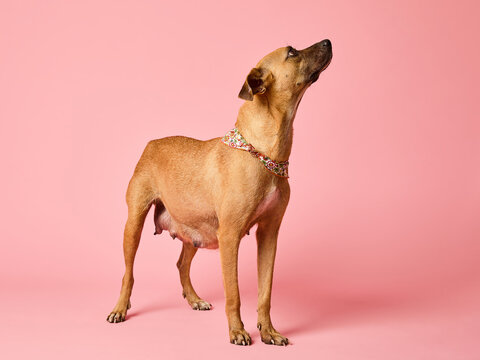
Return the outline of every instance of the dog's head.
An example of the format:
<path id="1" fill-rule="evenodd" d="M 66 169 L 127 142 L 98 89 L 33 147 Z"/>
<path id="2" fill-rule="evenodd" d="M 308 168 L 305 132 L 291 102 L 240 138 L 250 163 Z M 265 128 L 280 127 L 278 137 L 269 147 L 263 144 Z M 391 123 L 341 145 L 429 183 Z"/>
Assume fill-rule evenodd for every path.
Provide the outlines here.
<path id="1" fill-rule="evenodd" d="M 239 94 L 240 99 L 252 101 L 255 95 L 270 94 L 286 99 L 294 99 L 300 97 L 309 86 L 317 80 L 321 72 L 326 69 L 332 58 L 332 46 L 330 40 L 326 39 L 315 44 L 303 50 L 297 50 L 290 46 L 281 48 L 274 51 L 263 58 L 250 72 Z"/>

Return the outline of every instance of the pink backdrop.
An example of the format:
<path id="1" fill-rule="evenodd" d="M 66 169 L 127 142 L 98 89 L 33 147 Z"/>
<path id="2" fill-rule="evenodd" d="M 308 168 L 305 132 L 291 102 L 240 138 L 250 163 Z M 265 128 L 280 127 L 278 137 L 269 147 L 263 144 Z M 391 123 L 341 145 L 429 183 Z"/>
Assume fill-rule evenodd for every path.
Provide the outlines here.
<path id="1" fill-rule="evenodd" d="M 480 198 L 479 53 L 478 5 L 473 1 L 241 1 L 233 3 L 218 1 L 165 2 L 143 1 L 30 1 L 2 0 L 0 5 L 1 263 L 0 349 L 3 358 L 104 358 L 129 359 L 255 357 L 341 359 L 479 359 L 480 310 L 479 305 Z M 266 53 L 289 43 L 301 49 L 327 37 L 333 41 L 334 61 L 304 97 L 297 116 L 291 167 L 292 198 L 281 230 L 274 285 L 272 316 L 276 327 L 294 343 L 286 348 L 263 346 L 256 330 L 255 236 L 247 236 L 241 245 L 240 278 L 243 320 L 255 344 L 245 349 L 228 344 L 218 251 L 200 251 L 194 262 L 192 278 L 199 294 L 214 304 L 212 312 L 191 312 L 183 299 L 175 265 L 181 246 L 166 235 L 154 237 L 152 217 L 148 217 L 136 262 L 136 280 L 128 322 L 112 325 L 104 320 L 117 299 L 123 272 L 122 235 L 126 218 L 125 189 L 146 141 L 178 133 L 204 139 L 223 135 L 234 124 L 241 101 L 236 96 L 250 68 Z"/>

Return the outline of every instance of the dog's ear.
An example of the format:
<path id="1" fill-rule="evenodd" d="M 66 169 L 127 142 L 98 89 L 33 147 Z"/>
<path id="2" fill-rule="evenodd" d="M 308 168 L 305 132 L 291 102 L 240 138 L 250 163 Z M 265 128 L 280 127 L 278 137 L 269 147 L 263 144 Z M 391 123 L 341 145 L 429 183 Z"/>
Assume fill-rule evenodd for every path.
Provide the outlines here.
<path id="1" fill-rule="evenodd" d="M 253 68 L 248 75 L 246 80 L 239 93 L 238 97 L 245 100 L 252 101 L 254 95 L 258 93 L 262 94 L 266 92 L 267 87 L 269 84 L 271 77 L 271 73 L 261 68 Z"/>

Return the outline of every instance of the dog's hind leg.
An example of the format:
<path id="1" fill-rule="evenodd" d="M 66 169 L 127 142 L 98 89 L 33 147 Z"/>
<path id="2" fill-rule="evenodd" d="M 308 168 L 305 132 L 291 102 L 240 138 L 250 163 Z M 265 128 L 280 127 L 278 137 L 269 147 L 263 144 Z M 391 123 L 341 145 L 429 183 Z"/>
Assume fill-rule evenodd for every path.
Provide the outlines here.
<path id="1" fill-rule="evenodd" d="M 201 299 L 197 294 L 192 286 L 190 276 L 190 272 L 191 262 L 196 253 L 198 249 L 189 243 L 183 243 L 182 251 L 178 260 L 177 265 L 183 290 L 183 297 L 186 298 L 190 306 L 195 310 L 211 310 L 211 304 Z"/>
<path id="2" fill-rule="evenodd" d="M 125 260 L 125 273 L 123 278 L 120 296 L 116 305 L 107 318 L 107 322 L 114 323 L 125 321 L 127 311 L 130 307 L 130 298 L 134 282 L 133 273 L 134 258 L 140 241 L 141 234 L 146 216 L 151 206 L 154 195 L 148 186 L 147 177 L 136 172 L 132 178 L 129 184 L 126 197 L 128 208 L 128 218 L 125 226 L 123 247 Z"/>

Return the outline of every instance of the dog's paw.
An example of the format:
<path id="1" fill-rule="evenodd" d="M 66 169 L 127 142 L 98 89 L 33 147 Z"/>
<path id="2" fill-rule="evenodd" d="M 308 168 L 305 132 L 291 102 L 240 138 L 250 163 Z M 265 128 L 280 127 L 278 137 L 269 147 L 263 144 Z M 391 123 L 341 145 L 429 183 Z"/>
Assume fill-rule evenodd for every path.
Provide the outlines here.
<path id="1" fill-rule="evenodd" d="M 131 304 L 129 300 L 128 302 L 127 307 L 123 309 L 118 308 L 118 306 L 109 314 L 106 320 L 110 323 L 117 323 L 125 321 L 127 310 L 131 308 Z"/>
<path id="2" fill-rule="evenodd" d="M 199 298 L 196 294 L 187 296 L 185 290 L 182 294 L 183 297 L 186 298 L 189 304 L 193 310 L 210 310 L 212 309 L 212 305 L 206 301 L 203 300 Z"/>
<path id="3" fill-rule="evenodd" d="M 113 310 L 109 315 L 106 320 L 110 323 L 117 323 L 125 321 L 126 314 L 126 310 L 124 311 L 117 311 Z"/>
<path id="4" fill-rule="evenodd" d="M 251 344 L 251 340 L 250 335 L 246 332 L 245 328 L 240 330 L 231 330 L 229 331 L 230 339 L 230 343 L 237 345 L 239 345 L 246 346 Z"/>
<path id="5" fill-rule="evenodd" d="M 200 300 L 195 301 L 190 304 L 193 310 L 211 310 L 212 306 L 211 304 L 205 301 L 200 299 Z"/>
<path id="6" fill-rule="evenodd" d="M 270 345 L 274 345 L 285 346 L 289 344 L 289 340 L 276 331 L 272 326 L 268 327 L 262 328 L 261 324 L 256 325 L 260 331 L 261 338 L 262 342 L 263 342 Z"/>

